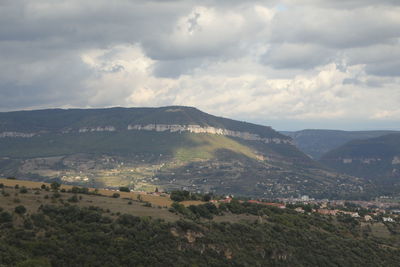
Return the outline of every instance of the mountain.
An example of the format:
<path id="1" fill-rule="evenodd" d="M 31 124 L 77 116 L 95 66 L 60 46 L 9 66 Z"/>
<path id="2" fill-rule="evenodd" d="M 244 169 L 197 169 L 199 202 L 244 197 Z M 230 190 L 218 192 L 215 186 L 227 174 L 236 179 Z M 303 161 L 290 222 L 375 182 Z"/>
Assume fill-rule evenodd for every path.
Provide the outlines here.
<path id="1" fill-rule="evenodd" d="M 156 108 L 61 109 L 9 112 L 0 113 L 0 176 L 14 176 L 34 180 L 46 180 L 57 179 L 63 182 L 96 187 L 113 187 L 126 186 L 133 187 L 137 190 L 174 189 L 185 189 L 196 191 L 262 196 L 267 197 L 308 195 L 316 197 L 337 197 L 355 193 L 362 193 L 367 187 L 359 179 L 337 174 L 329 171 L 297 149 L 292 143 L 291 138 L 277 132 L 270 127 L 232 120 L 211 115 L 192 107 L 171 106 Z"/>
<path id="2" fill-rule="evenodd" d="M 285 131 L 281 131 L 281 133 L 290 137 L 294 140 L 295 145 L 302 151 L 308 155 L 315 159 L 319 159 L 324 154 L 352 140 L 373 138 L 392 133 L 396 133 L 396 131 L 349 131 L 331 130 L 307 129 L 309 130 L 293 131 L 295 132 Z"/>
<path id="3" fill-rule="evenodd" d="M 321 162 L 335 170 L 340 172 L 364 178 L 380 183 L 394 182 L 398 183 L 400 176 L 400 133 L 397 133 L 369 139 L 352 141 L 338 148 L 327 153 L 321 158 Z"/>

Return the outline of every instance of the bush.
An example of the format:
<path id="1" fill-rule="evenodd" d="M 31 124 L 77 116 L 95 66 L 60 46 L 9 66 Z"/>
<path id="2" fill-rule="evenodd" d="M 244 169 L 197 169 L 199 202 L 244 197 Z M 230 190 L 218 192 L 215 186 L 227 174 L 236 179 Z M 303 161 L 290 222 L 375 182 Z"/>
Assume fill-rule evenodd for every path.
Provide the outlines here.
<path id="1" fill-rule="evenodd" d="M 0 223 L 2 223 L 11 222 L 12 220 L 12 215 L 8 212 L 4 211 L 0 213 Z"/>
<path id="2" fill-rule="evenodd" d="M 77 193 L 83 194 L 87 194 L 89 193 L 89 189 L 85 187 L 77 187 L 75 186 L 69 191 L 76 194 Z"/>
<path id="3" fill-rule="evenodd" d="M 148 207 L 152 207 L 152 204 L 149 202 L 145 202 L 143 205 L 143 206 Z"/>
<path id="4" fill-rule="evenodd" d="M 22 186 L 19 191 L 19 193 L 22 193 L 23 194 L 28 192 L 27 188 L 24 186 Z"/>
<path id="5" fill-rule="evenodd" d="M 170 199 L 174 201 L 179 202 L 190 199 L 190 192 L 188 191 L 172 191 L 170 195 Z"/>
<path id="6" fill-rule="evenodd" d="M 44 258 L 41 258 L 37 259 L 29 259 L 19 263 L 15 266 L 20 267 L 32 267 L 36 266 L 45 267 L 51 267 L 51 264 L 49 260 Z"/>
<path id="7" fill-rule="evenodd" d="M 69 202 L 73 202 L 74 203 L 79 202 L 78 196 L 75 194 L 74 195 L 70 197 L 67 201 Z"/>
<path id="8" fill-rule="evenodd" d="M 119 190 L 121 192 L 130 192 L 130 189 L 127 187 L 120 187 Z"/>
<path id="9" fill-rule="evenodd" d="M 52 190 L 58 190 L 60 188 L 61 184 L 57 182 L 52 182 L 50 186 Z"/>
<path id="10" fill-rule="evenodd" d="M 115 193 L 111 196 L 114 198 L 119 198 L 120 196 L 120 194 L 119 193 Z"/>
<path id="11" fill-rule="evenodd" d="M 26 209 L 23 205 L 18 205 L 20 206 L 15 207 L 15 211 L 16 213 L 21 215 L 25 213 L 26 213 L 27 210 Z"/>

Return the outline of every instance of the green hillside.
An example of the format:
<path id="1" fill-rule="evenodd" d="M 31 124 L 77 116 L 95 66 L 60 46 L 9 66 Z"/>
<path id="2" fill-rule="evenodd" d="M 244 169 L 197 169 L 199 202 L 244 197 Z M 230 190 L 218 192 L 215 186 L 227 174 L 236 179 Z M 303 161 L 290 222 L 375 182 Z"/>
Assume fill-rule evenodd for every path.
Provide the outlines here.
<path id="1" fill-rule="evenodd" d="M 346 197 L 363 192 L 368 188 L 357 179 L 327 171 L 322 165 L 312 160 L 290 143 L 290 138 L 275 131 L 269 127 L 212 116 L 194 108 L 173 106 L 160 108 L 121 108 L 78 110 L 46 110 L 0 113 L 0 175 L 35 180 L 50 180 L 55 179 L 67 183 L 98 187 L 110 187 L 129 186 L 137 190 L 152 191 L 157 187 L 164 190 L 185 189 L 193 191 L 241 194 L 268 197 L 309 195 L 316 197 Z M 194 125 L 198 127 L 227 130 L 229 135 L 206 133 L 192 133 L 186 130 L 172 132 L 168 130 L 157 131 L 153 128 L 128 130 L 128 125 L 176 125 L 180 127 Z"/>
<path id="2" fill-rule="evenodd" d="M 322 157 L 321 162 L 326 165 L 339 172 L 364 178 L 373 181 L 378 184 L 399 185 L 400 171 L 400 134 L 390 134 L 384 136 L 363 140 L 358 140 L 350 142 L 326 154 Z"/>
<path id="3" fill-rule="evenodd" d="M 270 206 L 247 203 L 242 203 L 235 199 L 228 203 L 221 203 L 218 207 L 211 203 L 186 207 L 174 202 L 171 208 L 150 205 L 139 200 L 78 193 L 70 191 L 25 188 L 3 187 L 0 197 L 0 265 L 7 266 L 219 266 L 397 266 L 400 259 L 400 226 L 398 218 L 391 222 L 383 223 L 379 216 L 374 217 L 373 221 L 365 222 L 363 218 L 353 218 L 348 215 L 326 216 L 315 213 L 299 213 L 294 210 L 294 206 L 283 209 Z"/>
<path id="4" fill-rule="evenodd" d="M 367 139 L 381 136 L 392 133 L 397 133 L 394 131 L 349 131 L 308 129 L 310 130 L 304 130 L 292 132 L 288 131 L 282 131 L 281 133 L 291 137 L 298 148 L 306 154 L 311 156 L 312 158 L 317 159 L 321 158 L 324 154 L 332 150 L 341 146 L 350 141 L 361 139 Z"/>

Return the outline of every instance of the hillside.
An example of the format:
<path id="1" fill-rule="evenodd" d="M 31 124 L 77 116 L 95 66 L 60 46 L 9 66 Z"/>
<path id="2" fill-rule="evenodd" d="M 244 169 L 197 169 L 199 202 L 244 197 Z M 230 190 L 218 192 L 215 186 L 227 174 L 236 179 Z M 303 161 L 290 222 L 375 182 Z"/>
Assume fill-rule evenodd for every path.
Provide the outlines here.
<path id="1" fill-rule="evenodd" d="M 390 134 L 384 136 L 363 140 L 358 140 L 350 142 L 326 154 L 321 158 L 321 162 L 329 166 L 333 169 L 339 172 L 364 178 L 373 181 L 378 184 L 388 184 L 390 188 L 395 185 L 399 186 L 400 170 L 400 134 Z"/>
<path id="2" fill-rule="evenodd" d="M 395 133 L 395 131 L 349 131 L 308 129 L 310 130 L 304 130 L 292 132 L 288 131 L 282 131 L 281 133 L 288 136 L 292 138 L 295 144 L 301 151 L 315 159 L 319 159 L 326 153 L 352 140 L 365 139 L 377 137 L 392 133 Z"/>
<path id="3" fill-rule="evenodd" d="M 335 216 L 295 212 L 294 207 L 285 209 L 250 203 L 242 203 L 236 200 L 229 203 L 216 206 L 210 203 L 184 208 L 185 211 L 202 211 L 212 216 L 190 218 L 175 211 L 181 206 L 175 202 L 174 208 L 157 207 L 136 199 L 109 197 L 94 194 L 80 193 L 55 189 L 30 187 L 25 188 L 4 186 L 0 184 L 1 188 L 0 203 L 0 265 L 11 266 L 201 266 L 396 266 L 400 259 L 400 225 L 397 217 L 391 222 L 381 223 L 379 216 L 368 222 L 345 215 Z"/>
<path id="4" fill-rule="evenodd" d="M 369 188 L 359 180 L 330 172 L 301 152 L 292 144 L 292 140 L 268 127 L 214 116 L 190 107 L 173 106 L 158 108 L 130 108 L 51 110 L 23 111 L 0 113 L 0 175 L 36 180 L 50 180 L 54 179 L 67 183 L 96 187 L 110 187 L 129 186 L 138 190 L 153 191 L 157 187 L 164 190 L 179 189 L 183 188 L 193 191 L 199 191 L 263 196 L 267 197 L 309 195 L 317 197 L 344 197 L 354 193 L 361 193 Z"/>

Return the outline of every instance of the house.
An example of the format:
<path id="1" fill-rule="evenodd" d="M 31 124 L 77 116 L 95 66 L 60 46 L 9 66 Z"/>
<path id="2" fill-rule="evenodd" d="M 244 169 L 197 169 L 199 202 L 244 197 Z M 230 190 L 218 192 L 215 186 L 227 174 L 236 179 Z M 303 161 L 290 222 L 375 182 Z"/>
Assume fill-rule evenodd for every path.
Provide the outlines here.
<path id="1" fill-rule="evenodd" d="M 300 213 L 304 213 L 305 211 L 302 209 L 304 208 L 298 207 L 294 209 L 296 210 L 295 211 Z"/>
<path id="2" fill-rule="evenodd" d="M 335 216 L 338 212 L 338 210 L 321 209 L 320 209 L 317 209 L 316 212 L 320 214 L 327 215 L 333 215 Z"/>
<path id="3" fill-rule="evenodd" d="M 365 215 L 364 218 L 365 221 L 372 221 L 373 220 L 372 216 L 368 215 Z"/>
<path id="4" fill-rule="evenodd" d="M 232 200 L 232 198 L 228 197 L 227 198 L 220 200 L 219 201 L 219 202 L 224 203 L 230 203 Z"/>
<path id="5" fill-rule="evenodd" d="M 349 215 L 354 218 L 359 218 L 360 217 L 358 213 L 357 212 L 343 211 L 339 211 L 343 214 L 345 214 Z"/>
<path id="6" fill-rule="evenodd" d="M 383 221 L 386 222 L 396 222 L 392 219 L 394 218 L 386 217 L 382 217 Z"/>

